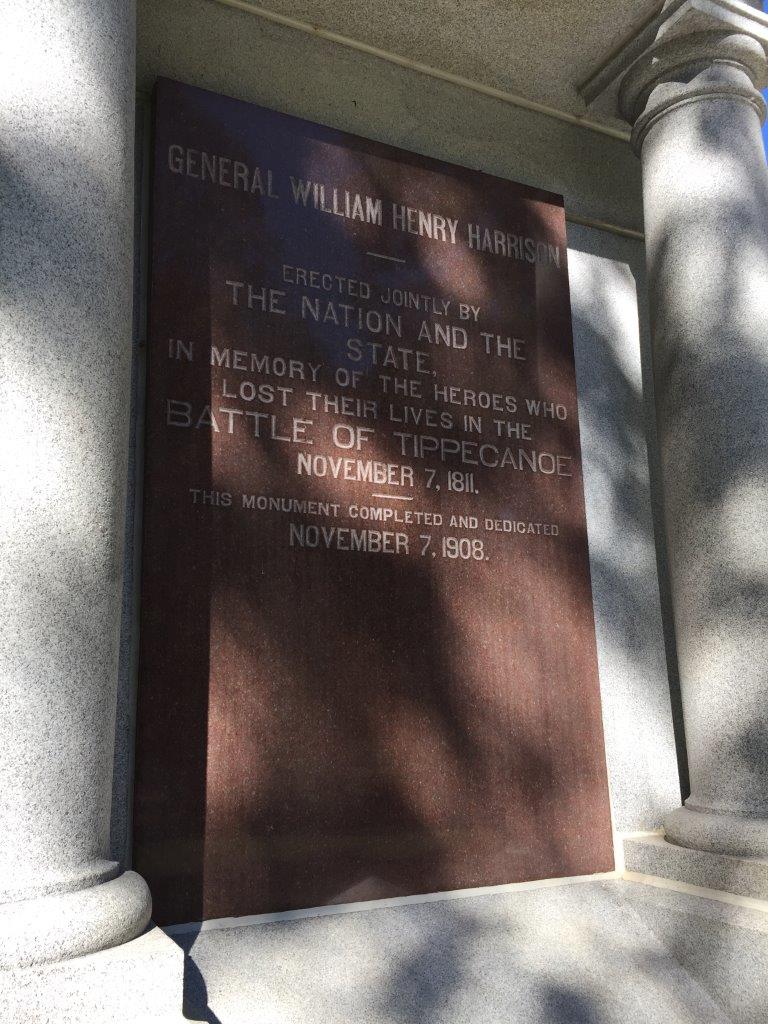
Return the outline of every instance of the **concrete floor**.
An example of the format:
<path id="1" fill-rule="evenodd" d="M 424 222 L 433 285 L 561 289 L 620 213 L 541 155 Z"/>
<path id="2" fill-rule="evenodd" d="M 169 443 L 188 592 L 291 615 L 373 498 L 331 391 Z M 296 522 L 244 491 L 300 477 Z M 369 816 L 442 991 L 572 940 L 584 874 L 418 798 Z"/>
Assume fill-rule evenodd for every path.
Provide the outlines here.
<path id="1" fill-rule="evenodd" d="M 768 1017 L 768 914 L 627 881 L 601 881 L 357 912 L 332 916 L 174 935 L 185 952 L 185 1012 L 188 1018 L 223 1024 L 634 1024 L 764 1024 Z"/>

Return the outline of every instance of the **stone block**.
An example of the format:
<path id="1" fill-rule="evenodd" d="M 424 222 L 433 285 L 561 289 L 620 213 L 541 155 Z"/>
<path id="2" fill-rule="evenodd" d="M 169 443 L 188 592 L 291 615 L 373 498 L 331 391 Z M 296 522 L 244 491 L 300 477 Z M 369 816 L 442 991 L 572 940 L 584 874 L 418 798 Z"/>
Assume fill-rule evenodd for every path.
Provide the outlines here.
<path id="1" fill-rule="evenodd" d="M 732 1024 L 728 1017 L 698 981 L 692 979 L 638 917 L 626 897 L 629 889 L 647 887 L 616 881 L 567 884 L 289 921 L 249 924 L 176 936 L 187 950 L 187 1011 L 192 1018 L 231 1024 L 485 1024 L 704 1024 Z"/>
<path id="2" fill-rule="evenodd" d="M 730 1024 L 763 1024 L 768 1018 L 768 914 L 762 911 L 644 885 L 628 883 L 624 890 L 625 902 L 686 973 L 692 983 L 698 984 L 724 1012 Z"/>
<path id="3" fill-rule="evenodd" d="M 112 1024 L 119 1021 L 134 1024 L 168 1024 L 185 1021 L 182 1012 L 184 960 L 182 949 L 160 929 L 155 927 L 130 942 L 104 951 L 47 965 L 0 971 L 0 1019 L 6 1024 Z"/>
<path id="4" fill-rule="evenodd" d="M 606 754 L 615 830 L 621 831 L 653 830 L 661 825 L 664 812 L 680 801 L 676 751 L 659 592 L 646 437 L 649 424 L 645 402 L 636 281 L 643 274 L 644 257 L 634 240 L 613 238 L 578 225 L 568 225 L 569 270 L 589 546 Z"/>
<path id="5" fill-rule="evenodd" d="M 723 891 L 756 899 L 768 900 L 768 860 L 751 857 L 738 857 L 691 849 L 672 844 L 661 836 L 626 839 L 624 845 L 626 871 L 669 879 L 695 886 Z"/>

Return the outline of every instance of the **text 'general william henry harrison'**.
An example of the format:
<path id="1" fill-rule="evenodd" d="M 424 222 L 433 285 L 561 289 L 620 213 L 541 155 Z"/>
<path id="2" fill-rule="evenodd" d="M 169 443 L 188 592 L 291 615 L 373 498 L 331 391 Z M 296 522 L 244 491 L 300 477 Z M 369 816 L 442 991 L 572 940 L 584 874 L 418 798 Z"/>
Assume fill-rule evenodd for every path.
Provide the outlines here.
<path id="1" fill-rule="evenodd" d="M 205 185 L 238 191 L 279 203 L 285 196 L 292 205 L 313 213 L 324 214 L 453 245 L 463 243 L 471 250 L 531 263 L 561 265 L 561 249 L 558 245 L 520 233 L 505 227 L 468 222 L 464 223 L 443 213 L 410 206 L 405 203 L 390 201 L 335 184 L 288 175 L 285 180 L 280 181 L 274 171 L 235 158 L 171 143 L 167 153 L 167 166 L 172 173 L 196 179 Z"/>

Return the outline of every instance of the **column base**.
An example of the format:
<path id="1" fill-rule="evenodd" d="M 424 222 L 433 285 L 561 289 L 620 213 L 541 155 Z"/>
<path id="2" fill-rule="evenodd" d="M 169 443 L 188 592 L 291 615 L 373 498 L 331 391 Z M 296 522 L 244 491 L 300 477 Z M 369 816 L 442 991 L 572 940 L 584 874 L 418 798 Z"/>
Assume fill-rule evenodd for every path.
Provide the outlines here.
<path id="1" fill-rule="evenodd" d="M 665 816 L 664 827 L 667 840 L 671 843 L 694 850 L 706 851 L 736 857 L 754 857 L 768 859 L 768 820 L 681 807 Z"/>
<path id="2" fill-rule="evenodd" d="M 128 871 L 113 880 L 82 890 L 4 904 L 0 908 L 0 968 L 6 969 L 54 962 L 80 956 L 119 945 L 136 937 L 146 929 L 151 917 L 151 896 L 145 881 L 136 872 Z"/>

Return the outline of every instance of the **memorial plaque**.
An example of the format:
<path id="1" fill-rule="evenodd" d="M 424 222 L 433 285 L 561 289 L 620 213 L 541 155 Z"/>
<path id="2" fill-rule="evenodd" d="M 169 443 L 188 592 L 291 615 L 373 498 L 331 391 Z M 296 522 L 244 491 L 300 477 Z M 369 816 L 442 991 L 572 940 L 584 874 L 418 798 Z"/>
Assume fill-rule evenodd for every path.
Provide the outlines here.
<path id="1" fill-rule="evenodd" d="M 135 867 L 149 880 L 160 924 L 606 871 L 613 865 L 580 456 L 563 204 L 557 196 L 399 150 L 163 79 L 157 87 L 152 225 L 142 616 L 135 806 Z"/>

